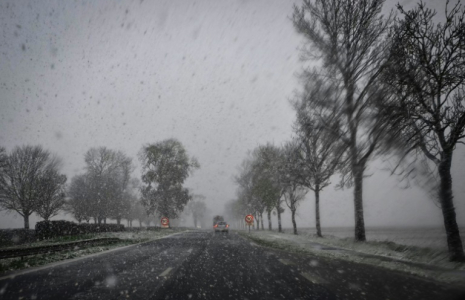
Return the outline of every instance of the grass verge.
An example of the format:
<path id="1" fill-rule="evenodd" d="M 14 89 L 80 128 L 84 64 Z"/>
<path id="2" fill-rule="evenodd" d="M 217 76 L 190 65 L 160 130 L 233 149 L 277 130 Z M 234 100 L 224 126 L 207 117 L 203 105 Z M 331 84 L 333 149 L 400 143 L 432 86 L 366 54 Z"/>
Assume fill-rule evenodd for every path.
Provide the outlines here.
<path id="1" fill-rule="evenodd" d="M 281 238 L 275 238 L 273 235 L 281 235 L 274 233 L 271 235 L 264 233 L 252 233 L 238 232 L 241 236 L 250 240 L 259 245 L 288 252 L 314 256 L 326 260 L 343 260 L 388 269 L 394 271 L 401 272 L 429 279 L 459 286 L 465 288 L 464 271 L 455 265 L 445 269 L 444 265 L 427 264 L 413 261 L 403 260 L 399 260 L 399 258 L 386 256 L 384 249 L 386 242 L 378 242 L 370 243 L 370 248 L 380 248 L 379 254 L 373 253 L 377 251 L 363 252 L 368 249 L 365 247 L 360 248 L 354 246 L 357 250 L 346 247 L 340 247 L 334 240 L 329 243 L 323 239 L 314 240 L 310 239 L 308 241 L 324 244 L 335 247 L 342 250 L 338 251 L 330 250 L 326 252 L 323 247 L 310 246 L 303 243 L 297 243 L 282 236 Z M 393 243 L 388 245 L 394 251 L 406 252 L 406 249 Z M 430 254 L 428 250 L 420 249 L 423 251 L 416 251 L 417 255 L 423 255 Z M 412 246 L 407 248 L 412 250 Z M 309 238 L 301 236 L 305 239 Z"/>
<path id="2" fill-rule="evenodd" d="M 170 229 L 158 231 L 123 232 L 90 234 L 75 236 L 62 237 L 28 244 L 23 248 L 36 246 L 55 245 L 57 244 L 97 238 L 115 237 L 121 239 L 121 241 L 117 243 L 113 243 L 106 245 L 93 246 L 76 248 L 71 250 L 67 250 L 59 252 L 33 255 L 22 258 L 9 258 L 0 260 L 0 275 L 13 271 L 36 267 L 56 262 L 85 256 L 121 247 L 140 243 L 158 239 L 171 234 L 184 231 L 186 230 Z"/>

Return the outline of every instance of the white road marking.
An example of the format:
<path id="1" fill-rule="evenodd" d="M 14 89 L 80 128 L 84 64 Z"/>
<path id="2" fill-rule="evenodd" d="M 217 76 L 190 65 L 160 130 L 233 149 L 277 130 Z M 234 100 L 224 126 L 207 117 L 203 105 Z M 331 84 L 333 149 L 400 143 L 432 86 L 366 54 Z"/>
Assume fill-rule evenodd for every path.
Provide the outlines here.
<path id="1" fill-rule="evenodd" d="M 193 248 L 191 248 L 186 251 L 189 253 L 191 253 L 193 250 Z"/>
<path id="2" fill-rule="evenodd" d="M 165 277 L 170 273 L 173 268 L 171 267 L 168 268 L 159 275 L 159 277 Z"/>
<path id="3" fill-rule="evenodd" d="M 325 280 L 319 277 L 309 273 L 305 272 L 301 273 L 301 275 L 309 281 L 315 284 L 319 284 L 321 285 L 327 283 Z"/>
<path id="4" fill-rule="evenodd" d="M 279 259 L 280 262 L 285 265 L 294 265 L 294 263 L 286 259 Z"/>

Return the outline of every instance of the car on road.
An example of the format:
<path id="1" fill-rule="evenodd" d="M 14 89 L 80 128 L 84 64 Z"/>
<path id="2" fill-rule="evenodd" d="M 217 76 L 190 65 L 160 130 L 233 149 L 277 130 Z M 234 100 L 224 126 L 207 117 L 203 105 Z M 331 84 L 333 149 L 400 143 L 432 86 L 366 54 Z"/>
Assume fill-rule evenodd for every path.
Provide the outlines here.
<path id="1" fill-rule="evenodd" d="M 214 228 L 215 233 L 220 232 L 224 232 L 229 233 L 229 224 L 226 223 L 228 222 L 223 221 L 219 221 L 213 226 Z"/>

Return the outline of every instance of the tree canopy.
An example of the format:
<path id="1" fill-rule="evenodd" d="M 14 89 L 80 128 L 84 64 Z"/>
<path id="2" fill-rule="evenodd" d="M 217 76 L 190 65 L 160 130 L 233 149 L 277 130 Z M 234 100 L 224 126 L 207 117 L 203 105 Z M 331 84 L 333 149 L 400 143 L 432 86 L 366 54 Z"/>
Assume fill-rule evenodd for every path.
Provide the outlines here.
<path id="1" fill-rule="evenodd" d="M 142 181 L 145 185 L 141 187 L 142 201 L 149 212 L 162 216 L 172 218 L 176 218 L 191 198 L 189 191 L 183 184 L 192 172 L 200 167 L 199 163 L 194 157 L 190 158 L 181 142 L 175 139 L 168 139 L 160 142 L 147 145 L 142 148 L 139 154 L 139 158 L 143 169 Z"/>

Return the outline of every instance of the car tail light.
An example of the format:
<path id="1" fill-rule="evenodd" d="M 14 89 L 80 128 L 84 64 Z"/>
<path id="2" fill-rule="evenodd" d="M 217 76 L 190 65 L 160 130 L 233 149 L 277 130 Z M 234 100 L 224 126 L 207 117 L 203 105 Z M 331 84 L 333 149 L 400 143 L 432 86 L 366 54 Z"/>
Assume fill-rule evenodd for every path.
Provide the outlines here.
<path id="1" fill-rule="evenodd" d="M 229 228 L 229 225 L 227 223 L 226 228 Z"/>
<path id="2" fill-rule="evenodd" d="M 219 226 L 216 224 L 215 223 L 214 228 L 217 228 Z"/>

